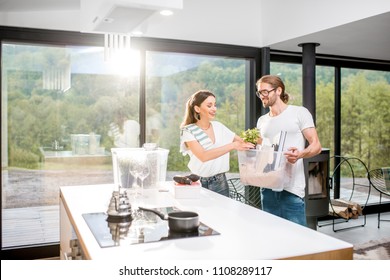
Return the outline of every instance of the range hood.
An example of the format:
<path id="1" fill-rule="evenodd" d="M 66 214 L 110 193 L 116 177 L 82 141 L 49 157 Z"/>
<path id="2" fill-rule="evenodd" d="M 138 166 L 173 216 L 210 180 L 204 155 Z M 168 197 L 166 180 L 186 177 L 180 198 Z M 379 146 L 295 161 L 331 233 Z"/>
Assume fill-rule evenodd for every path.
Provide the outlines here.
<path id="1" fill-rule="evenodd" d="M 157 12 L 163 10 L 179 10 L 183 8 L 183 0 L 80 0 L 80 25 L 83 32 L 108 33 L 129 33 L 139 26 L 150 17 Z"/>

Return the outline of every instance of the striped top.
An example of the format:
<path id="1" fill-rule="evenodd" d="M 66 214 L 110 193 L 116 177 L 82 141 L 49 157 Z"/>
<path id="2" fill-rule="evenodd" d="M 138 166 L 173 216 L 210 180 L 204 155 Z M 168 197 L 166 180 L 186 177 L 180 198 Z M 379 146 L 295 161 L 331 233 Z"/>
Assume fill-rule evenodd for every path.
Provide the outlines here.
<path id="1" fill-rule="evenodd" d="M 208 150 L 213 144 L 211 140 L 207 134 L 198 126 L 194 124 L 191 124 L 186 126 L 182 129 L 185 129 L 192 133 L 196 139 L 205 150 Z"/>
<path id="2" fill-rule="evenodd" d="M 198 141 L 205 150 L 210 150 L 221 147 L 232 142 L 234 139 L 235 133 L 233 132 L 221 123 L 217 121 L 211 121 L 212 128 L 215 138 L 215 142 L 212 142 L 211 138 L 200 128 L 194 124 L 188 125 L 181 129 L 180 144 L 180 151 L 184 156 L 189 154 L 190 160 L 188 163 L 188 167 L 191 172 L 202 177 L 209 177 L 221 173 L 229 171 L 229 152 L 219 157 L 204 162 L 197 158 L 186 145 L 186 142 Z"/>

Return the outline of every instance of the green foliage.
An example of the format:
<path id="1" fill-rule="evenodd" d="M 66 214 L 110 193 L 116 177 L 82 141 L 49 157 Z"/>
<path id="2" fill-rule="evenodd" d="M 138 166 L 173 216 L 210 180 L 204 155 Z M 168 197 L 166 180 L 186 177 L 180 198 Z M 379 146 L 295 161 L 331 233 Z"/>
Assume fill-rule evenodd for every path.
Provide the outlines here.
<path id="1" fill-rule="evenodd" d="M 277 63 L 271 63 L 271 74 L 280 76 L 285 84 L 285 89 L 288 94 L 290 98 L 288 103 L 292 105 L 302 105 L 302 66 L 299 64 Z"/>
<path id="2" fill-rule="evenodd" d="M 20 167 L 32 169 L 36 169 L 39 167 L 40 157 L 32 152 L 31 151 L 22 149 L 12 145 L 9 150 L 9 165 L 15 167 Z"/>
<path id="3" fill-rule="evenodd" d="M 159 106 L 161 106 L 160 117 L 162 119 L 160 133 L 158 142 L 159 146 L 170 150 L 168 164 L 168 170 L 173 171 L 188 171 L 187 165 L 189 160 L 189 156 L 183 156 L 179 151 L 179 140 L 180 132 L 179 128 L 184 116 L 185 104 L 190 95 L 201 89 L 207 89 L 211 91 L 216 95 L 217 107 L 217 111 L 216 120 L 220 121 L 230 129 L 238 134 L 245 126 L 245 62 L 241 60 L 229 59 L 224 59 L 212 60 L 208 59 L 199 64 L 199 67 L 194 69 L 157 79 L 155 78 L 148 80 L 147 112 L 152 109 L 158 112 Z M 238 159 L 236 154 L 231 153 L 231 170 L 239 170 L 233 166 L 238 166 Z M 158 102 L 164 100 L 163 106 Z M 161 84 L 165 85 L 161 88 Z"/>
<path id="4" fill-rule="evenodd" d="M 324 77 L 324 81 L 318 81 L 316 89 L 316 126 L 318 135 L 320 140 L 323 147 L 328 148 L 332 151 L 334 151 L 334 110 L 334 85 L 333 81 L 325 83 L 328 80 L 323 73 L 320 77 Z M 321 73 L 326 71 L 316 71 Z M 332 73 L 328 74 L 332 76 Z M 323 68 L 320 69 L 323 70 Z"/>
<path id="5" fill-rule="evenodd" d="M 2 62 L 7 72 L 7 102 L 8 142 L 11 146 L 9 161 L 10 165 L 32 168 L 36 168 L 40 158 L 39 147 L 50 146 L 55 139 L 66 149 L 70 149 L 70 134 L 94 132 L 101 135 L 101 144 L 109 151 L 113 144 L 113 139 L 108 134 L 110 123 L 114 122 L 122 129 L 122 122 L 127 119 L 139 120 L 139 82 L 137 77 L 123 77 L 115 75 L 99 74 L 72 73 L 71 88 L 65 92 L 43 89 L 42 68 L 68 64 L 69 57 L 63 48 L 4 44 Z M 246 82 L 245 71 L 248 62 L 241 59 L 216 58 L 165 53 L 154 53 L 152 59 L 153 69 L 148 69 L 146 85 L 146 121 L 147 141 L 155 141 L 162 147 L 170 150 L 167 170 L 187 171 L 188 157 L 184 157 L 179 151 L 179 127 L 184 115 L 185 103 L 189 96 L 200 89 L 208 89 L 215 93 L 218 107 L 216 119 L 238 134 L 245 128 L 245 102 Z M 341 90 L 342 114 L 342 155 L 356 156 L 364 161 L 370 169 L 389 165 L 390 145 L 390 73 L 355 69 L 342 69 L 342 86 Z M 317 66 L 316 109 L 316 126 L 322 146 L 334 152 L 334 68 Z M 290 104 L 302 105 L 302 69 L 300 64 L 271 63 L 271 73 L 281 75 L 291 99 Z M 149 135 L 148 119 L 156 117 L 159 127 L 157 135 Z M 233 151 L 230 155 L 231 171 L 238 170 L 237 154 Z M 187 64 L 197 65 L 191 68 Z M 167 75 L 158 75 L 159 71 Z"/>
<path id="6" fill-rule="evenodd" d="M 183 156 L 179 151 L 179 147 L 177 146 L 170 146 L 169 149 L 168 163 L 169 165 L 168 170 L 173 171 L 188 171 L 188 169 L 187 165 L 189 160 L 189 156 Z"/>
<path id="7" fill-rule="evenodd" d="M 229 172 L 234 173 L 238 173 L 239 171 L 239 169 L 238 156 L 236 151 L 232 151 L 230 154 L 230 168 Z"/>
<path id="8" fill-rule="evenodd" d="M 242 132 L 240 136 L 245 142 L 254 143 L 252 144 L 257 144 L 257 142 L 260 136 L 259 131 L 257 128 L 252 128 L 254 129 L 249 129 L 245 131 Z"/>
<path id="9" fill-rule="evenodd" d="M 389 109 L 390 103 L 390 85 L 385 79 L 381 78 L 380 72 L 376 72 L 377 76 L 375 80 L 372 76 L 372 71 L 346 71 L 342 72 L 344 79 L 342 99 L 342 149 L 345 155 L 357 157 L 367 164 L 369 169 L 376 168 L 389 165 L 390 145 Z"/>

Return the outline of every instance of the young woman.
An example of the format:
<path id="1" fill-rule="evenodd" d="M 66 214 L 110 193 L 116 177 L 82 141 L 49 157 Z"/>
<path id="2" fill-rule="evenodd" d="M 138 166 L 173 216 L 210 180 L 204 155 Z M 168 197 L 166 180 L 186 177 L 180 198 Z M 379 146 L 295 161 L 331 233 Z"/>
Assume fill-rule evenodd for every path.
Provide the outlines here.
<path id="1" fill-rule="evenodd" d="M 243 141 L 242 139 L 220 122 L 214 120 L 217 111 L 215 95 L 211 92 L 206 90 L 200 90 L 192 95 L 187 101 L 184 119 L 181 125 L 180 150 L 183 155 L 189 155 L 190 159 L 188 166 L 191 172 L 200 176 L 201 186 L 226 196 L 230 196 L 225 172 L 229 171 L 229 153 L 233 150 L 247 150 L 254 147 L 254 145 Z"/>

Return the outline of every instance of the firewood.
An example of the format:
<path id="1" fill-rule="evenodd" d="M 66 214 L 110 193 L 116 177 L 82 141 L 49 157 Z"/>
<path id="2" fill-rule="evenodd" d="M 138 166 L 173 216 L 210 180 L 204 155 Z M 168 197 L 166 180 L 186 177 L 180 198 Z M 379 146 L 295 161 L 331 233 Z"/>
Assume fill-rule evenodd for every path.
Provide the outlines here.
<path id="1" fill-rule="evenodd" d="M 333 206 L 342 206 L 350 208 L 353 210 L 356 210 L 358 213 L 358 215 L 362 215 L 362 207 L 358 203 L 351 201 L 349 201 L 341 199 L 331 199 L 331 202 Z"/>
<path id="2" fill-rule="evenodd" d="M 345 206 L 340 206 L 330 205 L 329 211 L 331 215 L 336 216 L 338 216 L 348 220 L 349 218 L 349 208 Z"/>

